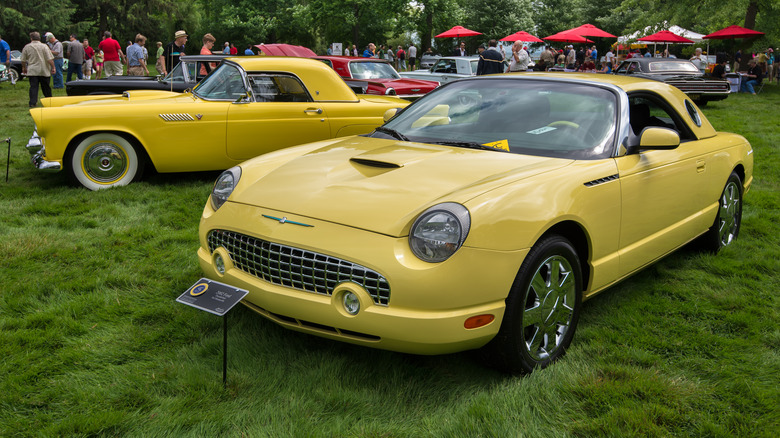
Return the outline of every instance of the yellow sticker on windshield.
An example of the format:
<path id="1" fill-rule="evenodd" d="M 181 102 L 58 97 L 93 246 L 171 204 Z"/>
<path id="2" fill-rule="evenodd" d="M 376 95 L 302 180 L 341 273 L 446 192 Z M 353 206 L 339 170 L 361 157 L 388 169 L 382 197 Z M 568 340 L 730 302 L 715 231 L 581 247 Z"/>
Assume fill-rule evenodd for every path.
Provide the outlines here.
<path id="1" fill-rule="evenodd" d="M 483 144 L 485 146 L 486 146 L 506 151 L 510 151 L 510 150 L 507 139 Z"/>

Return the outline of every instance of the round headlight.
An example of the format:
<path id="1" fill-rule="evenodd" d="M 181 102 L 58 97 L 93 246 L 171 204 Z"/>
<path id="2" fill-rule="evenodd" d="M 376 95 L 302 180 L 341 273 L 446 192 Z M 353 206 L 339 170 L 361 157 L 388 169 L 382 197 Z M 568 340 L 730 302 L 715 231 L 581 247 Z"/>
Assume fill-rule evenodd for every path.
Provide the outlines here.
<path id="1" fill-rule="evenodd" d="M 462 205 L 454 203 L 443 203 L 430 208 L 421 214 L 412 226 L 409 238 L 410 249 L 421 260 L 432 263 L 442 262 L 452 256 L 461 246 L 465 240 L 470 228 L 470 216 L 467 209 Z"/>
<path id="2" fill-rule="evenodd" d="M 211 194 L 211 200 L 212 206 L 215 211 L 219 209 L 226 201 L 237 185 L 241 175 L 241 168 L 236 166 L 223 172 L 216 181 Z"/>
<path id="3" fill-rule="evenodd" d="M 352 291 L 348 291 L 344 293 L 342 301 L 345 311 L 351 315 L 355 315 L 359 312 L 360 308 L 360 303 L 358 297 Z"/>
<path id="4" fill-rule="evenodd" d="M 397 94 L 394 88 L 387 88 L 385 92 L 385 95 L 395 95 Z"/>

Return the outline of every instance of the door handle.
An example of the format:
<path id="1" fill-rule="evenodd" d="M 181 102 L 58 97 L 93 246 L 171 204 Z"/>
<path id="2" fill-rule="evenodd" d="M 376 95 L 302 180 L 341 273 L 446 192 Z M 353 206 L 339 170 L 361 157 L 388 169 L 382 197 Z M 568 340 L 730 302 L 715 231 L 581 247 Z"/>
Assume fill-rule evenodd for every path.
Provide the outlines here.
<path id="1" fill-rule="evenodd" d="M 315 108 L 317 109 L 311 108 L 309 109 L 304 110 L 305 113 L 311 113 L 322 114 L 323 110 L 320 108 Z"/>
<path id="2" fill-rule="evenodd" d="M 696 162 L 697 168 L 697 172 L 700 173 L 704 172 L 706 167 L 706 163 L 705 160 L 697 160 L 697 164 Z"/>

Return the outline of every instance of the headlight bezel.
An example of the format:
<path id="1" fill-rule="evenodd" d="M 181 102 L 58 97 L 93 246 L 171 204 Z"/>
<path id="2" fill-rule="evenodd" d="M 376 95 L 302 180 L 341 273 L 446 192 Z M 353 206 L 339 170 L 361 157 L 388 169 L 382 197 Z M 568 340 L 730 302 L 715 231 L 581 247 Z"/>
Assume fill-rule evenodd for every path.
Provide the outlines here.
<path id="1" fill-rule="evenodd" d="M 469 211 L 465 206 L 452 202 L 445 202 L 428 208 L 416 218 L 409 232 L 408 243 L 413 254 L 422 261 L 430 263 L 440 263 L 452 257 L 464 243 L 469 233 L 471 224 Z M 435 221 L 442 225 L 442 218 L 448 218 L 448 224 L 456 223 L 458 227 L 457 234 L 451 230 L 440 229 L 436 230 L 429 227 Z M 431 239 L 435 235 L 440 238 L 443 234 L 446 239 Z M 429 226 L 428 231 L 423 228 Z"/>
<path id="2" fill-rule="evenodd" d="M 239 166 L 235 166 L 221 173 L 215 182 L 210 195 L 210 200 L 211 206 L 215 212 L 224 204 L 235 189 L 241 177 L 241 169 Z"/>

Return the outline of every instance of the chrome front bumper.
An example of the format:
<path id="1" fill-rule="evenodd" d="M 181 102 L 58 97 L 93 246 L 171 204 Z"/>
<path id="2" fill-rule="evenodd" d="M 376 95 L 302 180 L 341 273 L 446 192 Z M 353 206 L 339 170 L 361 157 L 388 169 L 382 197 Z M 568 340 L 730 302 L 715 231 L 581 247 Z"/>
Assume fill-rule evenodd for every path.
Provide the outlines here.
<path id="1" fill-rule="evenodd" d="M 58 162 L 52 162 L 44 160 L 43 157 L 45 154 L 45 148 L 42 140 L 38 135 L 36 129 L 27 144 L 26 147 L 31 156 L 31 163 L 39 170 L 45 172 L 59 172 L 62 168 L 62 164 Z"/>

